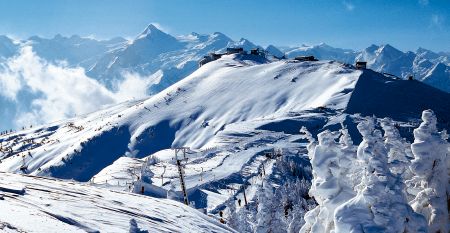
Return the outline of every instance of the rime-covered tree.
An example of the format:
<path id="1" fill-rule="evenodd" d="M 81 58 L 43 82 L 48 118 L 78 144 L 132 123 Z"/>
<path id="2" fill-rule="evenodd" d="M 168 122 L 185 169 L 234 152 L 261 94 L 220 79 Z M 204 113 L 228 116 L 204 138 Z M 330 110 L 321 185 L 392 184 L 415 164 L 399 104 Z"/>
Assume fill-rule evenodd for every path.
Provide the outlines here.
<path id="1" fill-rule="evenodd" d="M 447 190 L 449 185 L 448 167 L 449 151 L 449 143 L 446 141 L 449 136 L 445 132 L 438 132 L 437 125 L 437 120 L 433 111 L 429 110 L 425 110 L 422 114 L 422 122 L 418 128 L 414 130 L 414 142 L 411 147 L 414 158 L 411 162 L 410 168 L 414 176 L 412 179 L 407 182 L 408 186 L 408 192 L 416 197 L 410 203 L 414 210 L 426 217 L 429 227 L 429 232 L 449 232 L 448 202 L 449 194 Z"/>
<path id="2" fill-rule="evenodd" d="M 357 125 L 357 127 L 363 138 L 362 143 L 358 146 L 357 155 L 357 159 L 360 160 L 364 170 L 364 175 L 361 182 L 357 188 L 357 195 L 337 208 L 334 213 L 335 233 L 361 232 L 426 232 L 426 223 L 424 217 L 414 212 L 408 204 L 405 196 L 403 192 L 404 185 L 400 177 L 392 175 L 388 167 L 388 152 L 384 145 L 382 136 L 380 131 L 375 128 L 374 119 L 368 118 Z"/>
<path id="3" fill-rule="evenodd" d="M 410 160 L 408 157 L 406 148 L 410 147 L 410 144 L 406 140 L 401 137 L 399 132 L 393 123 L 391 119 L 387 118 L 381 119 L 381 126 L 384 132 L 384 139 L 385 137 L 384 143 L 386 148 L 388 152 L 388 159 L 389 167 L 392 173 L 396 175 L 401 175 L 403 179 L 408 179 L 411 175 L 408 168 L 409 168 Z"/>
<path id="4" fill-rule="evenodd" d="M 341 146 L 337 141 L 340 132 L 331 132 L 327 130 L 318 134 L 318 144 L 314 149 L 311 159 L 311 163 L 313 170 L 313 179 L 310 191 L 310 196 L 313 196 L 318 204 L 316 208 L 308 212 L 305 216 L 305 225 L 301 228 L 300 232 L 332 232 L 334 229 L 334 212 L 337 207 L 355 195 L 353 190 L 349 184 L 345 170 L 351 166 L 351 162 L 353 155 L 349 155 L 344 153 Z M 348 138 L 344 138 L 344 146 L 349 142 Z"/>
<path id="5" fill-rule="evenodd" d="M 309 132 L 305 126 L 302 126 L 299 132 L 303 137 L 305 139 L 309 141 L 309 144 L 307 146 L 308 155 L 311 160 L 312 156 L 314 149 L 317 144 L 315 139 L 311 133 Z"/>
<path id="6" fill-rule="evenodd" d="M 274 232 L 276 230 L 274 225 L 277 201 L 274 197 L 272 188 L 268 182 L 264 181 L 262 186 L 259 187 L 257 195 L 257 204 L 258 202 L 257 209 L 256 220 L 257 222 L 255 232 L 258 233 Z"/>

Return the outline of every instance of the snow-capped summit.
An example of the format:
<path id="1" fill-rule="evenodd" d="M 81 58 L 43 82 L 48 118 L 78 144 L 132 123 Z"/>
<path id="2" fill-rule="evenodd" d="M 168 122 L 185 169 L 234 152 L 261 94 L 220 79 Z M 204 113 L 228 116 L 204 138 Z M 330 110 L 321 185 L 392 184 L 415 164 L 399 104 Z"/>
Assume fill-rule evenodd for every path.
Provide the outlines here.
<path id="1" fill-rule="evenodd" d="M 274 45 L 270 45 L 268 46 L 267 46 L 265 50 L 270 54 L 278 58 L 280 58 L 286 55 L 276 47 Z"/>
<path id="2" fill-rule="evenodd" d="M 138 35 L 135 39 L 135 41 L 144 38 L 156 40 L 163 40 L 168 39 L 166 40 L 171 40 L 173 41 L 168 41 L 168 43 L 172 42 L 177 39 L 172 36 L 164 32 L 157 27 L 153 24 L 149 24 L 144 30 L 143 32 Z"/>
<path id="3" fill-rule="evenodd" d="M 247 39 L 243 38 L 242 37 L 239 41 L 235 42 L 233 42 L 229 43 L 227 47 L 238 47 L 242 48 L 246 51 L 250 51 L 251 49 L 260 48 L 262 49 L 262 47 L 256 45 Z"/>

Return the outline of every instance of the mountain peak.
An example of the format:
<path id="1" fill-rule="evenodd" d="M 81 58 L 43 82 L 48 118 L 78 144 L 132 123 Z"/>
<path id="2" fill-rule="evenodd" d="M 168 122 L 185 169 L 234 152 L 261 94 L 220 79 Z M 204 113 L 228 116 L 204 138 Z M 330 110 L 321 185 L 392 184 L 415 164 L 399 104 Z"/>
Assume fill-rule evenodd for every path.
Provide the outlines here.
<path id="1" fill-rule="evenodd" d="M 400 51 L 389 44 L 385 44 L 381 46 L 378 48 L 382 51 L 396 51 L 400 52 Z"/>
<path id="2" fill-rule="evenodd" d="M 157 28 L 154 24 L 149 24 L 146 28 L 143 33 L 147 34 L 152 32 L 153 31 L 161 31 L 161 30 Z"/>
<path id="3" fill-rule="evenodd" d="M 138 35 L 137 39 L 153 36 L 161 35 L 166 36 L 171 36 L 166 33 L 162 31 L 156 26 L 153 24 L 149 24 L 142 33 Z"/>

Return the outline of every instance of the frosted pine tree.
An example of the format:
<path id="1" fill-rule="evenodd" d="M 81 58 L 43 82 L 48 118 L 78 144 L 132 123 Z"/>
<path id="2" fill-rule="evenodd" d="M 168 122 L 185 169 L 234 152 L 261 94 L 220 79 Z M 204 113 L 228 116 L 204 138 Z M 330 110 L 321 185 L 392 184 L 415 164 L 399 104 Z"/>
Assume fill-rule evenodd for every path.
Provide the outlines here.
<path id="1" fill-rule="evenodd" d="M 387 118 L 381 119 L 381 125 L 384 132 L 384 136 L 385 140 L 384 139 L 385 146 L 388 152 L 388 159 L 389 167 L 392 173 L 396 175 L 401 175 L 403 179 L 408 179 L 411 177 L 411 173 L 409 171 L 409 167 L 410 161 L 408 157 L 406 148 L 410 147 L 410 144 L 406 140 L 401 137 L 398 130 L 393 123 L 391 119 Z"/>
<path id="2" fill-rule="evenodd" d="M 361 232 L 390 232 L 394 233 L 401 232 L 426 232 L 426 223 L 424 217 L 414 212 L 408 204 L 403 192 L 403 182 L 391 173 L 388 167 L 387 149 L 384 146 L 383 139 L 380 131 L 375 129 L 374 121 L 371 117 L 356 126 L 364 139 L 358 147 L 357 156 L 363 166 L 364 172 L 363 178 L 357 189 L 358 192 L 356 196 L 337 208 L 334 214 L 335 224 L 335 233 Z"/>
<path id="3" fill-rule="evenodd" d="M 315 139 L 312 135 L 307 129 L 306 127 L 302 126 L 299 132 L 303 137 L 305 139 L 309 141 L 309 144 L 307 146 L 308 155 L 310 159 L 312 158 L 312 154 L 314 151 L 314 149 L 317 144 Z"/>
<path id="4" fill-rule="evenodd" d="M 356 162 L 356 152 L 357 148 L 353 144 L 353 142 L 347 129 L 343 125 L 340 131 L 341 135 L 339 139 L 339 143 L 341 148 L 341 153 L 339 153 L 338 162 L 339 160 L 340 173 L 342 185 L 347 189 L 353 190 L 356 185 L 360 182 L 362 174 L 361 175 L 361 170 Z"/>
<path id="5" fill-rule="evenodd" d="M 411 146 L 414 158 L 411 163 L 410 168 L 415 177 L 407 182 L 408 186 L 408 192 L 416 197 L 410 202 L 413 208 L 419 213 L 425 216 L 428 222 L 429 228 L 429 232 L 435 233 L 436 232 L 449 232 L 448 207 L 448 198 L 447 187 L 449 186 L 448 167 L 449 145 L 447 141 L 447 136 L 446 132 L 439 133 L 436 126 L 437 120 L 433 111 L 429 110 L 425 110 L 422 114 L 422 122 L 418 128 L 414 130 L 415 141 Z"/>
<path id="6" fill-rule="evenodd" d="M 258 204 L 256 218 L 257 222 L 256 227 L 256 233 L 265 233 L 270 232 L 274 233 L 279 232 L 285 232 L 286 227 L 279 226 L 278 221 L 277 211 L 281 212 L 282 211 L 279 207 L 279 200 L 276 198 L 274 198 L 274 194 L 272 188 L 268 182 L 264 181 L 264 185 L 259 188 L 258 195 Z"/>
<path id="7" fill-rule="evenodd" d="M 341 147 L 336 141 L 340 133 L 326 130 L 318 135 L 318 144 L 315 148 L 312 154 L 311 163 L 313 170 L 313 179 L 310 191 L 310 196 L 313 196 L 318 204 L 316 208 L 308 212 L 305 216 L 305 225 L 301 228 L 300 232 L 314 232 L 321 233 L 332 232 L 334 229 L 334 211 L 338 206 L 354 196 L 353 190 L 348 184 L 347 179 L 342 169 L 347 169 L 350 163 L 346 160 Z M 345 142 L 349 142 L 347 137 Z"/>

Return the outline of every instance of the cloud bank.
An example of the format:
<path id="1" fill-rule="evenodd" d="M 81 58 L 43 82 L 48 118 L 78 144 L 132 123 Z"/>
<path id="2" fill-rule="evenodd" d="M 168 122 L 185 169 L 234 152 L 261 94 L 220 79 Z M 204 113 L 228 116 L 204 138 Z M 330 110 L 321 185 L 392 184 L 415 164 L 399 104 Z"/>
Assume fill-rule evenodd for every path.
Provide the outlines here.
<path id="1" fill-rule="evenodd" d="M 148 81 L 140 76 L 131 74 L 126 74 L 123 81 L 118 84 L 118 91 L 114 92 L 106 88 L 99 82 L 87 76 L 83 68 L 75 68 L 69 67 L 63 62 L 59 64 L 53 64 L 46 61 L 35 54 L 30 46 L 22 47 L 19 55 L 8 60 L 0 66 L 0 98 L 4 98 L 12 102 L 18 106 L 19 104 L 28 103 L 27 105 L 17 109 L 16 117 L 15 121 L 11 123 L 18 127 L 25 125 L 46 123 L 94 111 L 99 109 L 106 105 L 113 104 L 134 98 L 142 98 L 146 96 Z M 27 101 L 22 98 L 29 98 Z"/>

